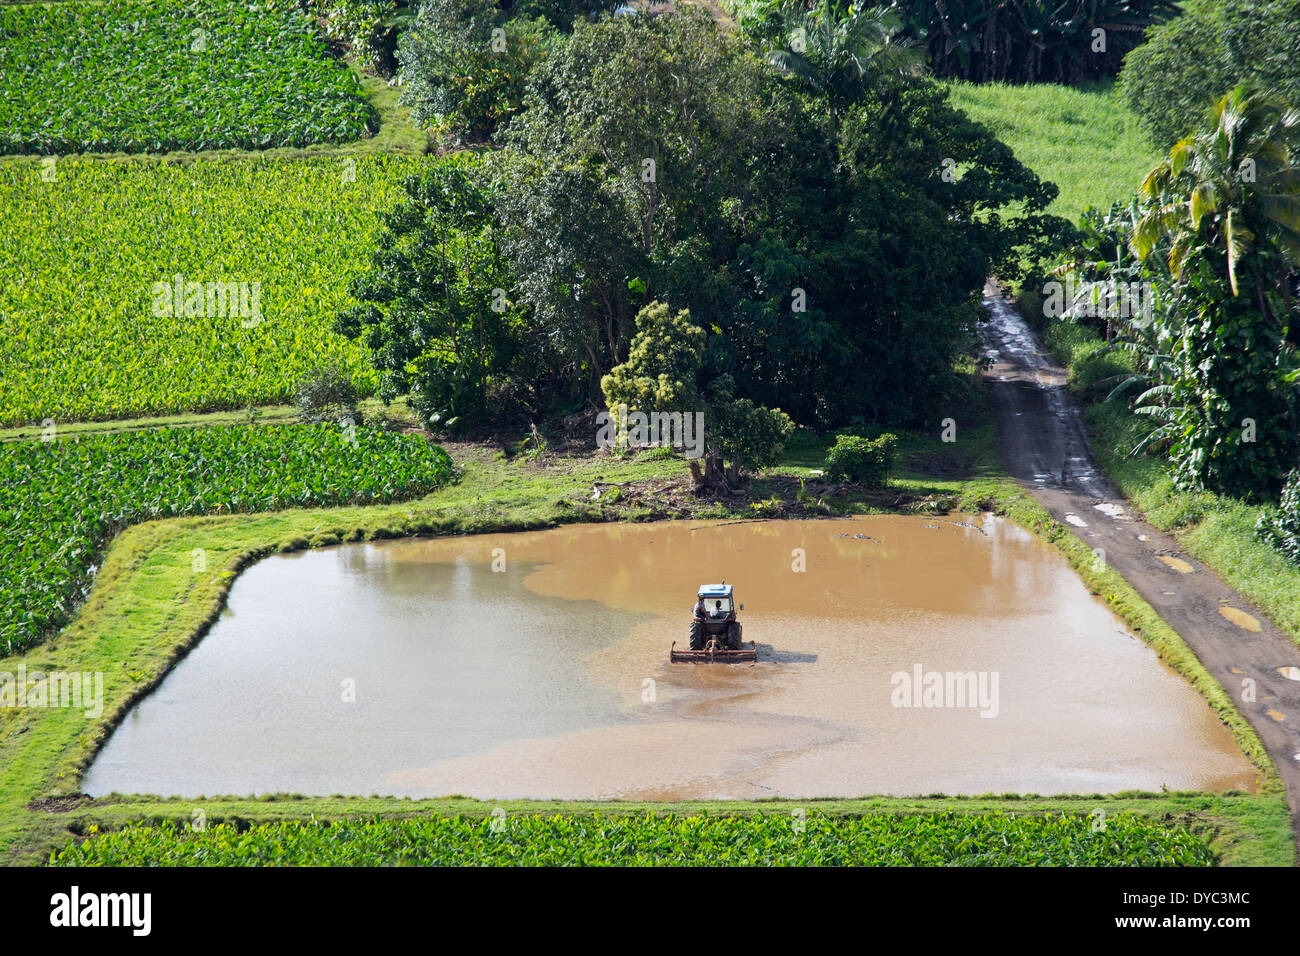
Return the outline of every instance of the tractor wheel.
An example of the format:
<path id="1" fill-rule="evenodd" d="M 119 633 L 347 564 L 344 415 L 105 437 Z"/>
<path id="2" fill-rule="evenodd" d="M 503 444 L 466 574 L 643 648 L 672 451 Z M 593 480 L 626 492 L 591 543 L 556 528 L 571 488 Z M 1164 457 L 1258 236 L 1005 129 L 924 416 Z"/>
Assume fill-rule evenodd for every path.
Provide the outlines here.
<path id="1" fill-rule="evenodd" d="M 734 621 L 729 624 L 726 639 L 726 647 L 730 650 L 740 650 L 742 630 L 739 622 Z"/>
<path id="2" fill-rule="evenodd" d="M 692 620 L 690 627 L 690 635 L 689 642 L 691 650 L 699 651 L 705 648 L 706 640 L 704 629 L 703 622 L 698 620 Z"/>

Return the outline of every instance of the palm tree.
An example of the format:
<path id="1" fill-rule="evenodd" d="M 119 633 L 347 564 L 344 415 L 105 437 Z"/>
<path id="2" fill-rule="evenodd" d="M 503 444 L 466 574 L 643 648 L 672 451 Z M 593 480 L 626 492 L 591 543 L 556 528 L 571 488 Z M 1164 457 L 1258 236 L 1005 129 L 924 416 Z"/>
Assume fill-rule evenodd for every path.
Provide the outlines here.
<path id="1" fill-rule="evenodd" d="M 787 46 L 767 52 L 767 60 L 811 94 L 825 99 L 832 130 L 838 142 L 841 113 L 858 98 L 876 75 L 885 72 L 908 74 L 918 72 L 924 64 L 924 51 L 911 40 L 900 37 L 904 26 L 901 16 L 885 6 L 862 10 L 850 5 L 843 16 L 834 11 L 829 0 L 823 0 L 822 7 L 805 10 L 788 7 L 783 16 L 787 29 Z"/>
<path id="2" fill-rule="evenodd" d="M 1176 144 L 1167 159 L 1151 170 L 1140 188 L 1142 205 L 1129 245 L 1144 262 L 1167 264 L 1172 286 L 1168 314 L 1175 322 L 1169 365 L 1161 369 L 1162 381 L 1139 397 L 1137 411 L 1158 420 L 1155 437 L 1174 439 L 1170 451 L 1182 483 L 1252 497 L 1273 491 L 1296 459 L 1295 394 L 1297 355 L 1285 339 L 1291 310 L 1290 280 L 1300 266 L 1300 113 L 1258 89 L 1239 86 L 1217 101 L 1204 128 Z M 1245 421 L 1252 423 L 1249 439 L 1241 430 Z"/>
<path id="3" fill-rule="evenodd" d="M 1280 287 L 1285 276 L 1300 263 L 1300 113 L 1260 90 L 1240 85 L 1215 103 L 1208 126 L 1174 145 L 1168 158 L 1149 172 L 1139 191 L 1147 205 L 1134 230 L 1133 250 L 1144 261 L 1158 245 L 1167 248 L 1169 270 L 1176 281 L 1193 257 L 1221 252 L 1226 262 L 1228 282 L 1234 297 L 1240 293 L 1239 271 L 1246 258 L 1268 246 L 1280 253 L 1271 276 Z M 1263 295 L 1263 275 L 1257 275 L 1259 307 L 1269 315 Z"/>

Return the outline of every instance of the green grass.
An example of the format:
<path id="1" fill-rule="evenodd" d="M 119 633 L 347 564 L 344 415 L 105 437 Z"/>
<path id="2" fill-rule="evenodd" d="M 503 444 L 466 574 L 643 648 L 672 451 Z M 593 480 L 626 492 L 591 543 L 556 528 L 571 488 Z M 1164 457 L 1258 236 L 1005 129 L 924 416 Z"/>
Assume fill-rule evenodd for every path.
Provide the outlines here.
<path id="1" fill-rule="evenodd" d="M 1207 866 L 1214 862 L 1210 849 L 1179 823 L 1158 822 L 1134 813 L 1117 814 L 1096 825 L 1089 814 L 940 813 L 908 815 L 829 816 L 815 812 L 798 816 L 773 814 L 748 816 L 652 814 L 612 817 L 599 814 L 527 815 L 489 819 L 438 816 L 332 822 L 302 821 L 262 824 L 244 829 L 226 823 L 196 831 L 188 826 L 126 828 L 73 841 L 51 857 L 56 866 L 270 866 L 476 865 L 581 866 L 953 866 Z"/>
<path id="2" fill-rule="evenodd" d="M 1075 222 L 1089 205 L 1105 210 L 1115 201 L 1127 202 L 1136 192 L 1143 177 L 1159 158 L 1113 83 L 1068 87 L 1051 84 L 1011 85 L 998 83 L 980 84 L 949 80 L 944 85 L 950 90 L 953 103 L 977 121 L 989 127 L 1039 177 L 1057 184 L 1061 192 L 1048 211 Z"/>
<path id="3" fill-rule="evenodd" d="M 31 161 L 0 164 L 0 404 L 0 425 L 240 408 L 250 403 L 286 402 L 296 381 L 318 362 L 336 363 L 350 370 L 364 392 L 376 381 L 364 348 L 332 332 L 333 315 L 353 302 L 347 293 L 350 279 L 364 267 L 380 227 L 379 215 L 395 205 L 401 181 L 427 161 L 416 157 L 356 157 L 299 160 L 197 161 L 187 163 L 57 161 L 51 182 L 43 180 L 41 164 Z M 176 277 L 205 286 L 197 316 L 155 314 L 159 290 Z M 215 302 L 209 311 L 205 288 L 209 282 L 242 282 L 259 292 L 261 320 Z"/>
<path id="4" fill-rule="evenodd" d="M 351 141 L 364 136 L 375 126 L 376 115 L 352 72 L 330 57 L 307 17 L 285 6 L 251 5 L 241 0 L 126 0 L 109 4 L 68 2 L 47 6 L 0 7 L 0 153 L 158 152 L 239 147 L 249 149 Z"/>

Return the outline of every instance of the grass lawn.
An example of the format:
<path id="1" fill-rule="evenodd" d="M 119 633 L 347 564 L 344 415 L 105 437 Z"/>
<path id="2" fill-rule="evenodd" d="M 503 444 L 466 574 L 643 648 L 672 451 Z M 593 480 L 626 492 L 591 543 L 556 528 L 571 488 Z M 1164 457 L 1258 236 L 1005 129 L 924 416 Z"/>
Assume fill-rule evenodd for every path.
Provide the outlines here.
<path id="1" fill-rule="evenodd" d="M 1015 155 L 1041 178 L 1056 183 L 1061 192 L 1049 211 L 1075 222 L 1089 205 L 1105 210 L 1115 201 L 1126 202 L 1136 191 L 1143 177 L 1159 158 L 1113 83 L 1096 83 L 1073 88 L 1050 84 L 1012 85 L 999 83 L 977 84 L 959 81 L 946 81 L 953 103 L 990 129 L 1014 151 Z"/>

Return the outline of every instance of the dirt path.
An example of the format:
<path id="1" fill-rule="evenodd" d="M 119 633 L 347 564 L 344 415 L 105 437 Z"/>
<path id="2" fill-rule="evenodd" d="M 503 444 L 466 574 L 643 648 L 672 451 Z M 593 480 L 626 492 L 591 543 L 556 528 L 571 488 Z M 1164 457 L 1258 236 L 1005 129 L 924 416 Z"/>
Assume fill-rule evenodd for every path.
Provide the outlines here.
<path id="1" fill-rule="evenodd" d="M 998 423 L 1000 452 L 1008 469 L 1055 518 L 1065 523 L 1091 548 L 1104 550 L 1104 560 L 1121 574 L 1181 637 L 1228 692 L 1253 727 L 1276 764 L 1285 786 L 1294 829 L 1300 841 L 1300 682 L 1283 676 L 1279 668 L 1300 667 L 1300 647 L 1205 565 L 1180 550 L 1177 540 L 1139 519 L 1093 461 L 1082 416 L 1065 389 L 1065 373 L 996 288 L 988 286 L 983 301 L 992 318 L 981 326 L 982 339 L 993 364 L 985 376 Z"/>

